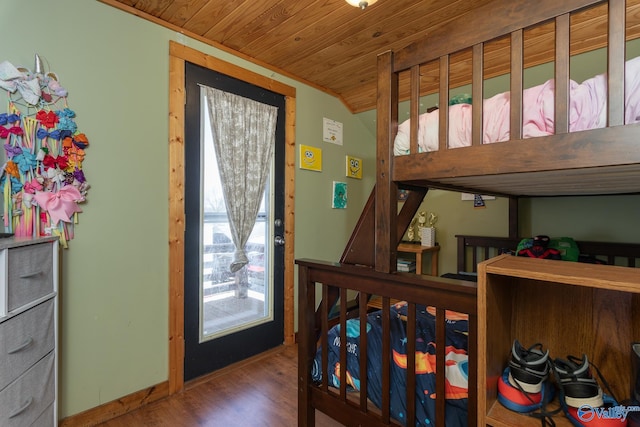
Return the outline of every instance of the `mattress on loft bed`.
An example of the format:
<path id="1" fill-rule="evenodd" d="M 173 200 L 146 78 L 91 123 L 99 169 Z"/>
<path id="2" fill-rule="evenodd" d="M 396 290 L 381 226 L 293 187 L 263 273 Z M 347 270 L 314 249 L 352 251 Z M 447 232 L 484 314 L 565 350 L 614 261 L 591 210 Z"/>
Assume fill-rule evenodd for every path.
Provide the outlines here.
<path id="1" fill-rule="evenodd" d="M 570 109 L 569 128 L 570 132 L 606 127 L 607 95 L 606 74 L 599 74 L 581 83 L 570 80 Z M 523 91 L 523 138 L 552 135 L 554 131 L 554 79 Z M 503 92 L 483 101 L 483 144 L 507 141 L 510 135 L 510 92 Z M 449 106 L 449 149 L 471 146 L 472 124 L 472 106 L 468 103 L 459 103 Z M 625 62 L 625 125 L 640 122 L 640 56 Z M 438 151 L 438 144 L 439 109 L 419 115 L 418 147 L 420 152 Z M 397 134 L 394 140 L 394 155 L 409 155 L 410 141 L 410 119 L 399 125 Z"/>

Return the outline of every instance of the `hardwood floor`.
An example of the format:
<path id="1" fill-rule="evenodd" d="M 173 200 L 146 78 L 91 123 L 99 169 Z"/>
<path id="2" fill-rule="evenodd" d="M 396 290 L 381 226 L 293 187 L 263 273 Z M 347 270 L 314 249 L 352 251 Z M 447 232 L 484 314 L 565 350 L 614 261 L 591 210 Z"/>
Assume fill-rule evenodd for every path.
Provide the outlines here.
<path id="1" fill-rule="evenodd" d="M 283 346 L 251 359 L 223 369 L 204 378 L 193 381 L 187 384 L 184 391 L 168 398 L 148 405 L 134 412 L 114 419 L 99 425 L 105 427 L 129 427 L 133 426 L 178 427 L 204 426 L 213 427 L 244 427 L 248 426 L 281 427 L 297 426 L 297 345 Z M 342 425 L 322 413 L 316 412 L 316 427 L 335 427 Z"/>

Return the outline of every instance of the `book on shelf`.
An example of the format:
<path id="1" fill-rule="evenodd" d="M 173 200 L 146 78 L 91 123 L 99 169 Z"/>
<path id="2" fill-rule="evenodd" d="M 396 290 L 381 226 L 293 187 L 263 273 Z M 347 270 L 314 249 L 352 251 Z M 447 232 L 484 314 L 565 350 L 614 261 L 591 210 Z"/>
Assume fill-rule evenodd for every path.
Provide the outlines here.
<path id="1" fill-rule="evenodd" d="M 397 261 L 397 270 L 403 272 L 412 272 L 416 270 L 416 263 L 414 260 L 410 260 L 398 258 Z"/>

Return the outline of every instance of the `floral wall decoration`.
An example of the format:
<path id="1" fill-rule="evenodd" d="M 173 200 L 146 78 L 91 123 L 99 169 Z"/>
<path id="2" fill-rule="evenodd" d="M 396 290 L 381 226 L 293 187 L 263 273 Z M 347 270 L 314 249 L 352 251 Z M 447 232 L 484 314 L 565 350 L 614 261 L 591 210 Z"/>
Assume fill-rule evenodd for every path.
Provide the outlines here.
<path id="1" fill-rule="evenodd" d="M 58 236 L 62 247 L 67 247 L 67 242 L 74 238 L 74 226 L 78 220 L 78 213 L 82 211 L 79 205 L 84 202 L 89 188 L 82 165 L 89 142 L 84 133 L 80 133 L 75 122 L 76 114 L 67 105 L 67 90 L 62 87 L 56 74 L 45 71 L 40 57 L 35 54 L 35 67 L 33 71 L 23 67 L 17 67 L 6 61 L 0 62 L 0 87 L 8 92 L 8 111 L 0 113 L 0 140 L 4 145 L 5 160 L 0 178 L 0 190 L 3 196 L 3 219 L 4 231 L 17 237 Z"/>

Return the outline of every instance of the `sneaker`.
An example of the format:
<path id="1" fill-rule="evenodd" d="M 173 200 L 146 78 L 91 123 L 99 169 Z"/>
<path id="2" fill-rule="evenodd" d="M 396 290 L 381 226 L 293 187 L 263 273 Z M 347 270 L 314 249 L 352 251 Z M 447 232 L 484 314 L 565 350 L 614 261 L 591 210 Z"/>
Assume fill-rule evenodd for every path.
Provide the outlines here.
<path id="1" fill-rule="evenodd" d="M 508 409 L 521 413 L 529 413 L 540 409 L 553 399 L 554 390 L 550 382 L 546 381 L 539 392 L 532 393 L 526 392 L 511 384 L 509 380 L 510 376 L 510 368 L 506 367 L 498 382 L 498 394 L 497 398 L 500 403 Z"/>
<path id="2" fill-rule="evenodd" d="M 583 355 L 582 360 L 574 356 L 570 356 L 566 359 L 555 359 L 553 363 L 556 380 L 561 390 L 564 401 L 568 407 L 579 408 L 583 406 L 588 406 L 595 408 L 603 406 L 603 393 L 597 381 L 593 377 L 591 373 L 587 356 Z"/>
<path id="3" fill-rule="evenodd" d="M 508 380 L 511 385 L 527 393 L 537 393 L 541 392 L 543 382 L 547 379 L 549 371 L 549 349 L 543 352 L 541 343 L 537 343 L 528 348 L 524 348 L 516 339 L 512 345 L 511 357 L 509 363 L 509 373 Z"/>

